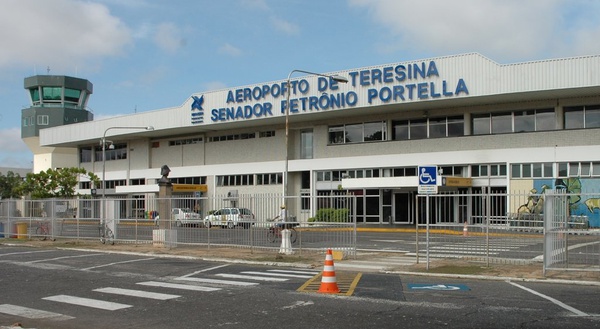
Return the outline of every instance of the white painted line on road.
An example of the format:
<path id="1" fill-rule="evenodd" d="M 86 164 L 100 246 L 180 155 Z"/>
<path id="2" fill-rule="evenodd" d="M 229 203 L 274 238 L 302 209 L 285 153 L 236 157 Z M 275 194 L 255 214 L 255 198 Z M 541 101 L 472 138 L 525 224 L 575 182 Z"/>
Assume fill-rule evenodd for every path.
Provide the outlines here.
<path id="1" fill-rule="evenodd" d="M 268 270 L 268 272 L 286 273 L 290 273 L 303 274 L 313 275 L 313 276 L 318 274 L 322 272 L 320 271 L 311 271 L 293 270 L 279 270 L 276 269 L 272 270 Z"/>
<path id="2" fill-rule="evenodd" d="M 111 266 L 115 265 L 141 261 L 152 260 L 156 258 L 144 258 L 142 259 L 137 259 L 125 261 L 109 263 L 107 264 L 99 265 L 87 268 L 84 268 L 80 270 L 85 271 L 103 267 Z"/>
<path id="3" fill-rule="evenodd" d="M 265 276 L 285 277 L 294 278 L 311 278 L 315 276 L 313 275 L 299 274 L 276 273 L 270 272 L 259 272 L 249 271 L 240 272 L 243 274 L 249 274 Z"/>
<path id="4" fill-rule="evenodd" d="M 221 288 L 208 287 L 191 285 L 169 283 L 165 282 L 148 281 L 146 282 L 140 282 L 136 284 L 147 286 L 159 287 L 185 290 L 200 291 L 207 292 L 221 290 Z"/>
<path id="5" fill-rule="evenodd" d="M 94 289 L 93 291 L 105 293 L 121 295 L 137 297 L 153 299 L 160 300 L 165 300 L 177 298 L 182 297 L 178 295 L 150 292 L 138 290 L 125 289 L 117 288 L 108 287 L 104 288 Z"/>
<path id="6" fill-rule="evenodd" d="M 588 314 L 572 307 L 558 300 L 551 297 L 545 295 L 529 288 L 523 286 L 510 281 L 506 281 L 510 284 L 538 296 L 548 300 L 557 305 L 573 313 L 578 316 L 589 316 Z"/>
<path id="7" fill-rule="evenodd" d="M 17 255 L 27 254 L 40 253 L 51 252 L 55 250 L 42 250 L 40 251 L 36 251 L 18 252 L 8 253 L 4 254 L 0 254 L 0 257 L 6 256 Z"/>
<path id="8" fill-rule="evenodd" d="M 35 309 L 23 307 L 15 305 L 7 304 L 2 304 L 0 307 L 0 313 L 2 313 L 21 317 L 31 319 L 44 319 L 48 320 L 61 321 L 74 319 L 74 317 L 69 316 L 58 313 L 56 313 Z"/>
<path id="9" fill-rule="evenodd" d="M 44 259 L 26 262 L 24 263 L 29 264 L 44 262 L 48 262 L 56 260 L 65 259 L 75 258 L 88 257 L 95 256 L 99 256 L 102 254 L 87 254 L 83 255 L 67 256 L 52 258 L 48 259 Z"/>
<path id="10" fill-rule="evenodd" d="M 205 283 L 224 285 L 249 286 L 258 285 L 258 283 L 254 282 L 231 281 L 226 280 L 210 279 L 206 278 L 184 277 L 175 278 L 175 280 L 178 280 Z"/>
<path id="11" fill-rule="evenodd" d="M 132 307 L 132 305 L 130 305 L 93 299 L 79 297 L 66 295 L 58 295 L 41 298 L 45 300 L 53 301 L 70 304 L 95 308 L 112 311 Z"/>
<path id="12" fill-rule="evenodd" d="M 222 265 L 209 268 L 197 271 L 194 272 L 180 277 L 180 278 L 184 278 L 196 275 L 197 274 L 214 270 L 225 267 L 231 265 L 229 264 L 224 264 L 226 265 Z"/>
<path id="13" fill-rule="evenodd" d="M 243 279 L 259 281 L 278 282 L 282 282 L 290 280 L 286 278 L 265 277 L 259 276 L 244 275 L 238 274 L 218 273 L 220 274 L 216 274 L 216 276 L 227 278 L 238 279 Z"/>

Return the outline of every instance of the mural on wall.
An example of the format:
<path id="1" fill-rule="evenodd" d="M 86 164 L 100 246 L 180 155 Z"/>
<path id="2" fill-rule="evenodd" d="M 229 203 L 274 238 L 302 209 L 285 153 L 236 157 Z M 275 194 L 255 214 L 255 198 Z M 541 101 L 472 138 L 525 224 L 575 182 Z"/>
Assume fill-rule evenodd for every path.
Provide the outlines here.
<path id="1" fill-rule="evenodd" d="M 596 228 L 600 227 L 600 192 L 600 179 L 588 178 L 581 179 L 573 177 L 564 179 L 543 179 L 533 180 L 533 186 L 528 197 L 527 202 L 521 205 L 518 209 L 519 214 L 529 213 L 534 214 L 540 214 L 543 210 L 543 201 L 544 192 L 549 189 L 564 189 L 570 194 L 569 198 L 570 216 L 587 216 L 589 220 L 589 224 L 590 228 Z"/>

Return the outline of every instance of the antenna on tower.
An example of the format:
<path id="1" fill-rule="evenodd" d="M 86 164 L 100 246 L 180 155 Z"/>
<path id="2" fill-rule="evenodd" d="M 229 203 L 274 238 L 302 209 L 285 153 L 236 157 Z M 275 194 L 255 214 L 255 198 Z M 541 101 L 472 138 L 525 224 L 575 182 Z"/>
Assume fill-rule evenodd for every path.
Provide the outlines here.
<path id="1" fill-rule="evenodd" d="M 47 74 L 50 75 L 50 68 L 51 67 L 47 66 Z"/>

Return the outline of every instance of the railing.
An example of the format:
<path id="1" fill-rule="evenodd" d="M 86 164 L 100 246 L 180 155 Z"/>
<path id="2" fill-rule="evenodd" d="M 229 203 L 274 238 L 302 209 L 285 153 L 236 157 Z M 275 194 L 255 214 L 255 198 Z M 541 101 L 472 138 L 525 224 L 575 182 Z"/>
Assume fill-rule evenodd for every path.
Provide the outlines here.
<path id="1" fill-rule="evenodd" d="M 274 223 L 270 220 L 276 215 L 282 198 L 270 196 L 246 198 L 239 196 L 236 201 L 237 208 L 253 209 L 251 218 L 236 221 L 233 228 L 224 221 L 223 226 L 213 223 L 210 228 L 205 224 L 206 212 L 197 219 L 181 221 L 177 218 L 168 218 L 169 214 L 152 218 L 148 214 L 155 212 L 157 200 L 152 201 L 152 210 L 146 212 L 142 218 L 127 218 L 126 213 L 119 208 L 137 200 L 115 199 L 107 199 L 107 217 L 85 217 L 81 214 L 102 214 L 101 200 L 39 200 L 21 203 L 0 202 L 0 213 L 5 215 L 0 217 L 0 237 L 9 238 L 32 239 L 37 237 L 38 222 L 47 222 L 48 234 L 53 238 L 63 238 L 94 242 L 99 241 L 102 226 L 109 223 L 117 243 L 144 244 L 160 244 L 168 247 L 189 246 L 204 248 L 218 247 L 280 250 L 282 237 L 268 238 L 269 229 Z M 305 212 L 290 217 L 297 221 L 296 232 L 296 240 L 291 247 L 298 252 L 329 249 L 343 250 L 349 255 L 355 254 L 356 246 L 356 225 L 351 209 L 344 212 L 348 217 L 336 222 L 319 221 Z M 174 198 L 169 200 L 169 204 L 192 209 L 196 202 L 216 209 L 231 207 L 231 201 L 220 199 L 182 199 Z M 288 200 L 288 205 L 294 206 L 300 204 L 299 197 Z M 87 207 L 87 212 L 83 212 L 79 207 L 84 203 Z M 32 214 L 37 216 L 22 216 L 22 214 Z M 336 202 L 320 202 L 331 205 Z M 353 205 L 353 201 L 344 204 Z M 42 214 L 46 217 L 36 217 Z"/>

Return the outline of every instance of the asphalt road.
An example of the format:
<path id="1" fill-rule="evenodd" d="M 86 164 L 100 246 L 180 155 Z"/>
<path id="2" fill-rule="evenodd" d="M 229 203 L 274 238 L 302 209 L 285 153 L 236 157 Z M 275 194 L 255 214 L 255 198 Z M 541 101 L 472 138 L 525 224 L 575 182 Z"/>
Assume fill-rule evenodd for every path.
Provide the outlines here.
<path id="1" fill-rule="evenodd" d="M 391 274 L 336 271 L 341 294 L 325 294 L 316 292 L 310 285 L 320 287 L 319 269 L 204 261 L 204 260 L 47 248 L 0 246 L 0 281 L 2 289 L 0 296 L 0 326 L 20 322 L 26 328 L 279 328 L 512 328 L 600 328 L 600 286 L 573 285 L 511 281 L 486 281 Z"/>

